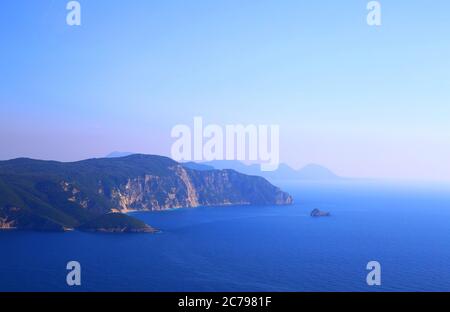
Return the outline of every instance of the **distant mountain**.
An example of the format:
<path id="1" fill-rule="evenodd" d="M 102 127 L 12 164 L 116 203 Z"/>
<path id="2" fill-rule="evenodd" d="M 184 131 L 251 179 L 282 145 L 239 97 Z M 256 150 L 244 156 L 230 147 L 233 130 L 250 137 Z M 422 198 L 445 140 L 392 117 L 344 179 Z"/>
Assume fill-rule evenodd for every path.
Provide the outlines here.
<path id="1" fill-rule="evenodd" d="M 191 169 L 166 157 L 147 155 L 133 155 L 125 157 L 93 159 L 68 163 L 36 160 L 23 158 L 7 161 L 0 161 L 0 229 L 64 230 L 69 229 L 92 230 L 116 232 L 151 232 L 155 230 L 129 216 L 119 216 L 111 212 L 121 213 L 131 211 L 162 210 L 185 207 L 231 205 L 282 205 L 292 203 L 292 197 L 271 184 L 263 178 L 250 176 L 231 170 L 199 170 Z"/>
<path id="2" fill-rule="evenodd" d="M 295 172 L 297 173 L 296 175 L 298 179 L 309 180 L 330 180 L 343 179 L 327 168 L 316 164 L 310 164 Z"/>
<path id="3" fill-rule="evenodd" d="M 345 179 L 337 175 L 331 170 L 323 166 L 316 164 L 309 164 L 298 170 L 292 168 L 286 164 L 281 163 L 276 171 L 261 171 L 259 164 L 247 165 L 240 161 L 234 160 L 213 160 L 215 161 L 201 162 L 193 162 L 193 161 L 181 163 L 184 167 L 194 170 L 205 171 L 217 169 L 218 170 L 231 169 L 247 175 L 258 176 L 264 177 L 270 181 L 295 180 L 313 180 L 317 181 L 338 180 Z M 107 157 L 111 158 L 128 156 L 134 154 L 127 152 L 112 152 Z"/>
<path id="4" fill-rule="evenodd" d="M 129 156 L 134 154 L 138 154 L 137 153 L 125 152 L 116 151 L 112 152 L 105 157 L 108 158 L 117 158 Z"/>
<path id="5" fill-rule="evenodd" d="M 327 168 L 316 164 L 311 164 L 304 167 L 299 170 L 292 169 L 292 168 L 285 164 L 280 164 L 278 169 L 274 171 L 260 171 L 260 165 L 255 164 L 253 165 L 247 165 L 239 161 L 229 161 L 225 160 L 223 161 L 213 161 L 196 164 L 199 165 L 222 170 L 225 169 L 232 169 L 248 175 L 261 176 L 271 181 L 286 180 L 335 180 L 342 179 Z"/>

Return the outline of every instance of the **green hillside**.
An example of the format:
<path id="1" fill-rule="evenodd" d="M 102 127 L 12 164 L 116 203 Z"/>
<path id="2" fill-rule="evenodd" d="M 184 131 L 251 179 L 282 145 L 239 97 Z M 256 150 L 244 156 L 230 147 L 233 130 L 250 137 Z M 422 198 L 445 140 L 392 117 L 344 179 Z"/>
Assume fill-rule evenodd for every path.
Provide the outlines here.
<path id="1" fill-rule="evenodd" d="M 123 212 L 130 210 L 160 210 L 183 207 L 194 207 L 202 205 L 243 204 L 289 204 L 292 200 L 289 195 L 281 191 L 262 178 L 246 176 L 231 170 L 217 171 L 201 171 L 185 168 L 176 162 L 166 157 L 149 155 L 132 155 L 127 157 L 94 159 L 68 163 L 34 160 L 24 158 L 0 162 L 0 228 L 13 228 L 43 230 L 64 230 L 68 228 L 84 228 L 94 220 L 112 211 Z M 130 222 L 134 218 L 122 218 L 121 221 Z"/>

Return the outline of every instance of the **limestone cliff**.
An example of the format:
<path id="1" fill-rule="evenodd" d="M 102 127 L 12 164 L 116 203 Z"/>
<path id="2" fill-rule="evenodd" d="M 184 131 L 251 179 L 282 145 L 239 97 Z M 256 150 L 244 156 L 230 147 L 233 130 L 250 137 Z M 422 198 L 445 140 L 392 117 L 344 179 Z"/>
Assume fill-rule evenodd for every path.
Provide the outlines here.
<path id="1" fill-rule="evenodd" d="M 292 203 L 292 197 L 260 177 L 244 175 L 233 170 L 210 170 L 202 171 L 187 168 L 167 157 L 144 155 L 133 155 L 128 157 L 109 159 L 93 159 L 71 163 L 65 163 L 22 159 L 0 162 L 0 228 L 17 228 L 63 230 L 69 228 L 78 228 L 105 214 L 116 212 L 163 210 L 186 207 L 236 205 L 284 205 Z M 114 219 L 117 223 L 117 218 L 109 217 L 108 221 Z"/>
<path id="2" fill-rule="evenodd" d="M 114 206 L 113 210 L 124 212 L 138 210 L 162 210 L 187 207 L 233 205 L 270 204 L 283 205 L 292 203 L 292 199 L 289 195 L 274 187 L 262 178 L 246 176 L 231 170 L 196 171 L 187 169 L 180 165 L 176 165 L 169 168 L 174 174 L 167 176 L 146 175 L 127 179 L 126 183 L 112 188 L 111 193 L 111 200 Z"/>

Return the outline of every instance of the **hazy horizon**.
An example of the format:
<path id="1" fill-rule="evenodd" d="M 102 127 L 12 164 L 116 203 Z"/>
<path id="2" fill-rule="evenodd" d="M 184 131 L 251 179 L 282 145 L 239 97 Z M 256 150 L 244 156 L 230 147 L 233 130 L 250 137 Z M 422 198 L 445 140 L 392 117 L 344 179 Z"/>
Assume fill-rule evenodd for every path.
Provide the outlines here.
<path id="1" fill-rule="evenodd" d="M 334 182 L 339 183 L 344 181 L 349 182 L 361 181 L 386 182 L 397 182 L 412 183 L 414 184 L 423 182 L 432 184 L 437 183 L 440 185 L 450 185 L 450 180 L 442 179 L 434 179 L 430 178 L 422 179 L 417 179 L 387 178 L 379 177 L 361 176 L 357 177 L 341 175 L 332 168 L 316 163 L 307 163 L 299 167 L 293 167 L 286 163 L 280 161 L 280 166 L 284 165 L 288 166 L 291 170 L 299 171 L 309 166 L 319 166 L 329 170 L 333 173 L 337 175 L 339 179 L 334 181 L 330 180 L 330 182 Z M 105 155 L 70 160 L 46 159 L 41 159 L 23 156 L 24 157 L 17 157 L 9 159 L 0 159 L 0 161 L 6 161 L 23 158 L 46 161 L 69 162 L 77 162 L 92 159 L 107 158 L 126 157 L 132 155 L 153 155 L 171 158 L 171 155 L 160 155 L 153 153 L 140 153 L 138 152 L 134 153 L 128 152 L 114 151 Z M 256 165 L 260 164 L 260 162 L 250 162 L 235 160 L 215 160 L 211 162 L 217 161 L 232 162 L 239 162 L 247 166 Z M 192 162 L 194 163 L 210 165 L 211 161 L 204 161 L 183 161 L 179 163 L 187 163 Z M 110 155 L 115 153 L 122 153 L 129 154 L 131 155 L 115 156 Z M 316 180 L 316 182 L 320 182 L 320 180 Z M 279 180 L 273 180 L 279 182 Z M 325 180 L 321 182 L 327 182 Z"/>
<path id="2" fill-rule="evenodd" d="M 67 0 L 19 0 L 3 4 L 0 14 L 0 32 L 3 42 L 0 54 L 0 160 L 22 157 L 69 161 L 105 156 L 113 151 L 133 151 L 170 157 L 171 129 L 178 124 L 192 125 L 194 116 L 202 116 L 206 124 L 276 124 L 280 126 L 280 162 L 297 169 L 311 163 L 322 165 L 344 177 L 450 181 L 450 58 L 450 42 L 448 38 L 450 2 L 446 1 L 382 1 L 382 27 L 369 27 L 366 22 L 366 0 L 312 2 L 302 1 L 198 1 L 186 2 L 175 0 L 160 2 L 137 0 L 125 5 L 119 1 L 82 1 L 82 26 L 70 27 L 65 24 Z"/>

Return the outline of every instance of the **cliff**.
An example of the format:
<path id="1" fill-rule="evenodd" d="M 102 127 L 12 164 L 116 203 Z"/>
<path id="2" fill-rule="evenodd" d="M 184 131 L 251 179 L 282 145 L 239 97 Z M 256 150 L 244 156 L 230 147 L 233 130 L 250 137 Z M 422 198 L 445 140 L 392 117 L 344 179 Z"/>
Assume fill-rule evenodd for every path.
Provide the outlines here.
<path id="1" fill-rule="evenodd" d="M 245 175 L 232 170 L 213 170 L 203 171 L 187 168 L 166 157 L 147 155 L 132 155 L 128 157 L 93 159 L 78 162 L 66 163 L 25 159 L 18 159 L 0 162 L 0 228 L 11 228 L 41 230 L 92 229 L 100 226 L 94 226 L 93 221 L 111 212 L 145 211 L 162 210 L 185 207 L 237 205 L 283 205 L 292 203 L 292 197 L 260 177 Z M 114 232 L 124 230 L 131 219 L 120 219 L 121 226 L 108 229 Z"/>

